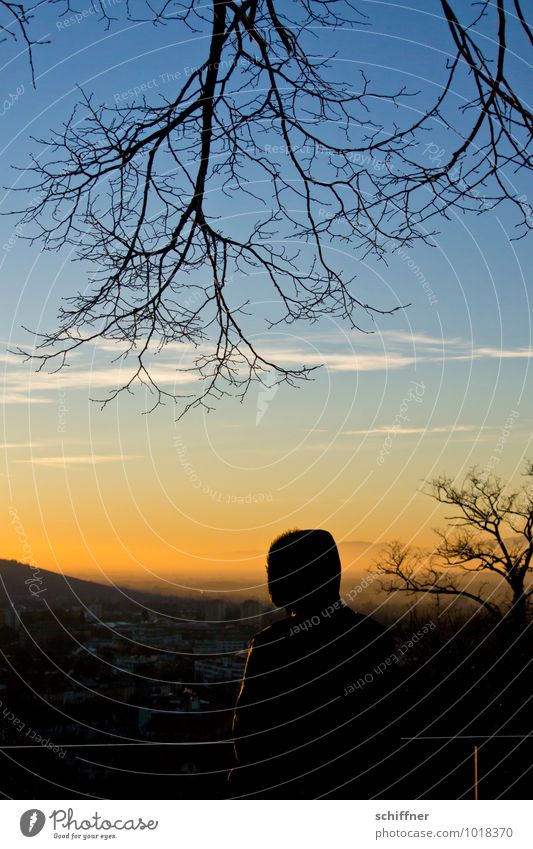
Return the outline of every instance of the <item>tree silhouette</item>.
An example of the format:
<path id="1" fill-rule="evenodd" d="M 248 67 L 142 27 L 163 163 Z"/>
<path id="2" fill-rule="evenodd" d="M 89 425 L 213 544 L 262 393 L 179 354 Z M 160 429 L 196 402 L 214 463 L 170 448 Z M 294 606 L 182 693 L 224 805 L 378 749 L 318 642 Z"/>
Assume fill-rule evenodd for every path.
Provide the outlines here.
<path id="1" fill-rule="evenodd" d="M 526 483 L 519 489 L 511 490 L 496 476 L 483 473 L 473 466 L 461 486 L 456 485 L 452 479 L 444 476 L 432 480 L 428 493 L 439 502 L 457 508 L 448 518 L 451 524 L 447 531 L 437 531 L 441 541 L 429 556 L 396 541 L 390 544 L 379 561 L 379 570 L 393 580 L 382 582 L 382 588 L 389 592 L 405 592 L 410 594 L 449 595 L 471 600 L 495 620 L 507 619 L 522 632 L 531 616 L 533 597 L 533 488 L 533 464 L 529 462 L 526 472 Z M 490 575 L 499 579 L 498 586 L 480 583 L 464 579 L 469 575 Z M 507 589 L 507 599 L 501 599 L 501 588 Z"/>
<path id="2" fill-rule="evenodd" d="M 449 53 L 437 98 L 400 87 L 381 92 L 360 69 L 357 81 L 336 79 L 330 61 L 322 54 L 317 32 L 369 24 L 366 16 L 345 0 L 298 0 L 290 5 L 273 0 L 215 0 L 209 5 L 163 0 L 142 7 L 153 22 L 210 34 L 205 55 L 176 88 L 172 97 L 107 107 L 85 92 L 67 122 L 50 137 L 35 140 L 41 147 L 27 171 L 32 203 L 21 213 L 26 236 L 52 251 L 71 245 L 92 270 L 89 288 L 67 299 L 60 309 L 55 329 L 39 336 L 34 355 L 42 366 L 62 367 L 72 350 L 104 340 L 121 346 L 120 355 L 133 360 L 129 379 L 108 396 L 108 401 L 140 379 L 155 393 L 155 403 L 180 396 L 161 387 L 151 369 L 153 351 L 180 344 L 189 358 L 184 366 L 203 379 L 202 388 L 185 405 L 209 405 L 226 392 L 243 396 L 253 379 L 292 383 L 310 377 L 310 367 L 288 368 L 273 357 L 250 329 L 248 292 L 256 280 L 269 284 L 277 307 L 265 319 L 267 329 L 296 321 L 314 322 L 328 314 L 364 330 L 375 316 L 402 308 L 372 305 L 360 296 L 335 247 L 349 248 L 355 258 L 384 257 L 398 247 L 433 240 L 437 220 L 456 210 L 480 213 L 505 203 L 517 210 L 517 238 L 530 231 L 532 206 L 514 187 L 515 176 L 529 165 L 532 115 L 509 67 L 509 55 L 525 53 L 533 39 L 519 2 L 473 3 L 471 19 L 465 5 L 436 0 Z M 249 202 L 249 215 L 236 217 L 235 208 Z M 126 14 L 138 21 L 140 9 L 126 4 Z M 236 274 L 243 285 L 229 285 Z M 507 46 L 511 29 L 514 49 Z"/>

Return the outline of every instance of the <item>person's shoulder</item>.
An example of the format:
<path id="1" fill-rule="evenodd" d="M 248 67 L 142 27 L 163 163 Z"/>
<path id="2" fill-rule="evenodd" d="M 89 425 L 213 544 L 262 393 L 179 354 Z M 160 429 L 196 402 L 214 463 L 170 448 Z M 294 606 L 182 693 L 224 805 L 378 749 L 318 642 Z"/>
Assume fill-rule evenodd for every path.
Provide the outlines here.
<path id="1" fill-rule="evenodd" d="M 347 605 L 343 605 L 342 611 L 345 616 L 351 620 L 352 624 L 357 625 L 357 627 L 379 630 L 385 630 L 384 626 L 372 615 L 356 611 L 351 608 Z"/>
<path id="2" fill-rule="evenodd" d="M 389 630 L 376 619 L 373 616 L 355 611 L 346 605 L 342 609 L 342 613 L 346 626 L 357 636 L 365 637 L 365 639 L 389 639 Z"/>
<path id="3" fill-rule="evenodd" d="M 255 648 L 272 644 L 284 639 L 290 633 L 290 621 L 288 617 L 276 621 L 260 631 L 253 637 L 252 646 Z"/>

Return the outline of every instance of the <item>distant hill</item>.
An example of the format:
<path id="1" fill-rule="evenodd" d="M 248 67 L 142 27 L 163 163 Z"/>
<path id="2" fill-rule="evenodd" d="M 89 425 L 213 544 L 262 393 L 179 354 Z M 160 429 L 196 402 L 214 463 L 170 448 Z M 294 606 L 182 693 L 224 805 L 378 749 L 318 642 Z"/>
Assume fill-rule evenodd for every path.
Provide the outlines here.
<path id="1" fill-rule="evenodd" d="M 184 608 L 191 612 L 205 608 L 205 604 L 220 599 L 230 602 L 237 603 L 260 596 L 253 587 L 241 588 L 238 582 L 224 581 L 206 582 L 204 588 L 201 581 L 196 590 L 194 580 L 174 584 L 163 581 L 146 586 L 134 587 L 82 579 L 31 566 L 14 560 L 0 559 L 0 609 L 10 608 L 12 602 L 15 607 L 38 608 L 43 598 L 52 609 L 58 610 L 78 606 L 89 607 L 98 603 L 107 608 L 121 609 L 126 614 L 141 609 L 164 616 L 177 614 Z"/>
<path id="2" fill-rule="evenodd" d="M 104 584 L 77 578 L 38 568 L 12 560 L 0 559 L 0 606 L 9 606 L 10 600 L 19 605 L 36 606 L 43 597 L 51 607 L 68 607 L 79 604 L 86 606 L 93 604 L 101 604 L 107 606 L 136 606 L 140 604 L 146 605 L 153 603 L 160 605 L 164 596 L 109 584 Z"/>

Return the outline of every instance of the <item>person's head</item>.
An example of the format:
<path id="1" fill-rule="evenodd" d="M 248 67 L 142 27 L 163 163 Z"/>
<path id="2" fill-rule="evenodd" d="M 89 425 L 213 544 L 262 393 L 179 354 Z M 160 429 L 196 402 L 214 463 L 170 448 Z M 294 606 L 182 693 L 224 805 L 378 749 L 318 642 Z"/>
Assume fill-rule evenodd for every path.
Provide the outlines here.
<path id="1" fill-rule="evenodd" d="M 331 534 L 324 530 L 292 530 L 284 533 L 272 542 L 267 556 L 267 574 L 269 590 L 273 604 L 278 607 L 284 607 L 290 612 L 300 612 L 331 604 L 339 598 L 341 572 L 340 558 L 336 544 Z"/>

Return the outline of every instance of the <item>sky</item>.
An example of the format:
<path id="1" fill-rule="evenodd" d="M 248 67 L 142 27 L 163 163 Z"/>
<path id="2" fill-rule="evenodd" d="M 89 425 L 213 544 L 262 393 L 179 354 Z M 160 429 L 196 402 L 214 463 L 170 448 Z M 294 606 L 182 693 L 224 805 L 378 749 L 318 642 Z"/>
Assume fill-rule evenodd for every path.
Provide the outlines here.
<path id="1" fill-rule="evenodd" d="M 265 553 L 272 538 L 289 527 L 325 527 L 340 541 L 346 573 L 356 575 L 369 564 L 369 548 L 395 538 L 430 547 L 447 514 L 424 493 L 424 482 L 443 472 L 460 480 L 473 463 L 519 485 L 525 459 L 532 456 L 531 246 L 527 240 L 513 241 L 515 218 L 502 207 L 482 216 L 452 214 L 432 241 L 389 256 L 386 264 L 368 256 L 363 262 L 346 250 L 335 258 L 357 274 L 357 291 L 379 305 L 410 304 L 407 308 L 368 323 L 369 333 L 361 333 L 330 317 L 312 326 L 299 323 L 267 332 L 262 316 L 272 295 L 254 281 L 236 280 L 236 295 L 244 285 L 255 310 L 253 330 L 266 351 L 285 365 L 324 365 L 298 388 L 253 385 L 244 401 L 224 397 L 211 413 L 197 408 L 180 419 L 172 403 L 145 414 L 153 403 L 143 386 L 105 407 L 91 399 L 104 397 L 124 376 L 104 345 L 80 351 L 58 374 L 40 373 L 9 351 L 33 338 L 27 331 L 51 326 L 62 297 L 86 286 L 87 268 L 75 262 L 70 248 L 50 255 L 25 241 L 13 218 L 0 217 L 1 352 L 2 393 L 0 555 L 83 577 L 179 589 L 232 580 L 253 590 L 264 582 Z M 31 153 L 39 150 L 39 138 L 66 119 L 82 87 L 110 105 L 131 88 L 155 79 L 153 90 L 169 94 L 176 80 L 202 59 L 206 38 L 172 26 L 158 28 L 124 21 L 122 3 L 114 3 L 118 20 L 106 32 L 89 2 L 80 1 L 81 21 L 48 8 L 38 25 L 49 39 L 35 54 L 36 85 L 33 89 L 22 46 L 6 45 L 1 75 L 4 98 L 0 155 L 2 212 L 24 204 L 24 195 L 13 192 Z M 372 25 L 319 35 L 320 50 L 337 53 L 348 75 L 359 69 L 402 82 L 418 82 L 425 92 L 437 85 L 449 45 L 435 3 L 359 3 Z M 175 344 L 161 354 L 156 368 L 163 386 L 188 391 L 192 384 L 175 367 L 191 362 L 192 350 Z M 525 81 L 531 68 L 516 54 L 514 71 Z M 532 192 L 522 180 L 516 191 Z"/>

